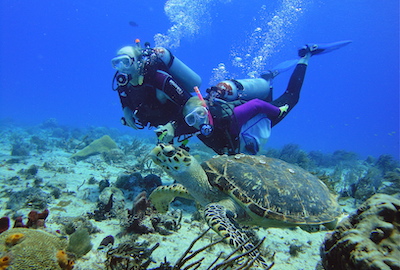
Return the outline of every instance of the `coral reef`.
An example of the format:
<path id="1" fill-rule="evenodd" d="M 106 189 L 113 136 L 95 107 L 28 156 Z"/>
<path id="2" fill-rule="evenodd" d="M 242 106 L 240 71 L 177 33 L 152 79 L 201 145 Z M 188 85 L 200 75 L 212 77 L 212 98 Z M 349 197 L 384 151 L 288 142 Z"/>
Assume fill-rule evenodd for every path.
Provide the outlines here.
<path id="1" fill-rule="evenodd" d="M 0 234 L 5 231 L 9 229 L 10 223 L 10 221 L 8 217 L 4 217 L 0 218 Z"/>
<path id="2" fill-rule="evenodd" d="M 151 206 L 151 204 L 147 198 L 146 192 L 144 191 L 137 195 L 134 200 L 132 209 L 127 211 L 128 215 L 127 218 L 122 220 L 121 223 L 122 226 L 127 233 L 132 232 L 139 234 L 144 234 L 149 233 L 155 231 L 149 226 L 142 224 L 147 215 L 151 215 L 154 211 Z"/>
<path id="3" fill-rule="evenodd" d="M 30 229 L 26 228 L 13 228 L 0 234 L 0 254 L 2 254 L 3 266 L 4 264 L 4 258 L 8 257 L 7 264 L 8 264 L 7 268 L 2 268 L 9 270 L 19 270 L 23 269 L 42 270 L 73 269 L 69 266 L 61 266 L 57 255 L 59 250 L 65 250 L 67 243 L 65 239 L 62 239 L 57 236 L 41 230 Z M 15 237 L 17 236 L 23 236 L 21 237 Z M 68 257 L 66 259 L 68 262 Z"/>
<path id="4" fill-rule="evenodd" d="M 118 148 L 117 144 L 112 140 L 110 136 L 106 135 L 104 135 L 104 136 L 96 140 L 95 140 L 83 149 L 72 155 L 72 158 L 74 158 L 78 160 L 82 160 L 88 158 L 88 157 L 93 155 L 105 153 Z"/>
<path id="5" fill-rule="evenodd" d="M 34 210 L 31 211 L 28 215 L 28 221 L 26 227 L 31 228 L 37 229 L 38 228 L 45 228 L 45 221 L 49 214 L 49 210 L 47 209 L 42 212 L 38 212 Z"/>
<path id="6" fill-rule="evenodd" d="M 234 256 L 238 249 L 234 250 L 229 254 L 219 253 L 211 265 L 201 268 L 204 258 L 205 257 L 195 260 L 195 257 L 203 252 L 206 252 L 225 239 L 220 239 L 213 242 L 194 251 L 193 248 L 198 241 L 205 236 L 210 229 L 208 229 L 192 241 L 192 242 L 176 262 L 172 265 L 166 258 L 155 268 L 148 268 L 148 267 L 152 261 L 151 254 L 161 245 L 157 243 L 150 248 L 148 248 L 149 244 L 148 242 L 143 242 L 141 243 L 130 240 L 120 244 L 115 248 L 111 249 L 107 252 L 106 269 L 113 270 L 121 270 L 126 269 L 130 270 L 139 269 L 166 270 L 191 269 L 208 269 L 212 270 L 221 269 L 253 269 L 251 268 L 256 262 L 257 258 L 251 259 L 248 258 L 249 253 L 258 250 L 263 241 L 263 240 L 256 244 L 254 249 L 242 254 Z M 263 268 L 267 270 L 272 268 L 274 264 L 273 262 L 269 267 Z M 243 245 L 247 243 L 246 241 Z"/>
<path id="7" fill-rule="evenodd" d="M 122 216 L 120 223 L 123 228 L 122 235 L 129 233 L 141 234 L 145 234 L 152 233 L 156 232 L 162 235 L 168 235 L 179 230 L 181 228 L 182 212 L 183 211 L 179 210 L 171 211 L 165 214 L 158 214 L 155 210 L 147 197 L 146 191 L 142 191 L 142 192 L 138 194 L 134 200 L 132 208 L 127 210 L 127 216 Z"/>
<path id="8" fill-rule="evenodd" d="M 400 235 L 400 200 L 394 197 L 384 194 L 376 194 L 370 198 L 353 214 L 341 222 L 333 233 L 328 234 L 321 248 L 321 252 L 322 262 L 326 270 L 353 270 L 380 269 L 385 270 L 396 269 L 400 269 Z"/>
<path id="9" fill-rule="evenodd" d="M 395 170 L 388 172 L 385 174 L 383 184 L 379 189 L 378 192 L 387 194 L 392 195 L 400 192 L 400 168 L 396 168 Z"/>
<path id="10" fill-rule="evenodd" d="M 53 217 L 52 220 L 56 223 L 62 225 L 61 230 L 61 232 L 66 234 L 69 235 L 73 234 L 75 231 L 81 228 L 85 228 L 89 233 L 90 234 L 96 233 L 100 231 L 97 227 L 92 224 L 85 216 L 79 216 L 75 217 Z"/>
<path id="11" fill-rule="evenodd" d="M 163 185 L 162 184 L 161 178 L 157 175 L 153 174 L 148 174 L 142 179 L 143 180 L 138 182 L 140 188 L 141 188 L 149 194 L 151 194 L 152 191 L 159 186 Z"/>
<path id="12" fill-rule="evenodd" d="M 399 162 L 395 160 L 394 159 L 392 156 L 388 155 L 380 155 L 378 159 L 375 164 L 375 167 L 379 168 L 383 173 L 384 174 L 396 170 L 396 168 L 399 168 Z"/>
<path id="13" fill-rule="evenodd" d="M 288 144 L 283 146 L 281 150 L 278 150 L 270 149 L 264 154 L 267 156 L 281 159 L 287 162 L 292 164 L 296 164 L 301 167 L 305 169 L 311 168 L 312 164 L 312 163 L 306 152 L 300 149 L 300 146 L 296 144 Z"/>
<path id="14" fill-rule="evenodd" d="M 143 180 L 143 179 L 142 175 L 138 172 L 136 172 L 129 175 L 125 174 L 123 174 L 118 176 L 116 181 L 115 182 L 115 186 L 118 188 L 125 190 L 133 190 L 134 187 L 139 185 L 137 184 Z"/>
<path id="15" fill-rule="evenodd" d="M 156 232 L 162 235 L 168 235 L 179 230 L 181 228 L 182 212 L 181 210 L 171 211 L 165 214 L 157 214 L 147 197 L 147 193 L 144 191 L 137 195 L 134 201 L 132 209 L 128 209 L 127 212 L 128 213 L 127 217 L 121 219 L 121 226 L 125 229 L 121 234 L 131 233 L 142 234 L 146 234 Z"/>
<path id="16" fill-rule="evenodd" d="M 38 153 L 42 153 L 48 150 L 47 148 L 47 144 L 46 140 L 43 139 L 38 136 L 35 135 L 31 137 L 30 141 L 31 145 L 35 145 L 36 146 L 36 150 Z"/>
<path id="17" fill-rule="evenodd" d="M 11 155 L 14 156 L 28 156 L 30 155 L 29 146 L 28 144 L 24 143 L 16 143 L 12 145 Z"/>
<path id="18" fill-rule="evenodd" d="M 154 174 L 149 174 L 143 178 L 140 172 L 135 172 L 131 174 L 122 174 L 118 176 L 116 181 L 115 186 L 123 190 L 125 195 L 129 199 L 133 199 L 139 192 L 145 191 L 149 194 L 157 187 L 163 185 L 160 177 Z"/>
<path id="19" fill-rule="evenodd" d="M 32 208 L 38 210 L 44 209 L 48 207 L 48 203 L 51 201 L 52 197 L 51 195 L 45 192 L 39 188 L 30 187 L 20 191 L 14 192 L 10 191 L 9 200 L 6 205 L 7 208 L 12 210 L 17 211 L 22 208 L 28 207 L 32 209 Z"/>
<path id="20" fill-rule="evenodd" d="M 88 213 L 89 217 L 94 219 L 98 221 L 104 220 L 115 217 L 121 214 L 125 211 L 125 200 L 124 196 L 122 192 L 119 188 L 113 187 L 105 187 L 99 196 L 99 200 L 97 205 L 97 209 L 92 213 Z"/>
<path id="21" fill-rule="evenodd" d="M 28 179 L 33 178 L 38 173 L 39 167 L 33 164 L 34 165 L 32 165 L 27 169 L 23 169 L 18 172 L 18 174 L 25 175 L 27 180 Z"/>
<path id="22" fill-rule="evenodd" d="M 125 156 L 124 152 L 121 149 L 117 148 L 116 149 L 112 149 L 106 152 L 103 152 L 102 155 L 104 160 L 107 164 L 120 163 L 124 160 Z"/>
<path id="23" fill-rule="evenodd" d="M 104 238 L 103 239 L 99 245 L 98 249 L 111 248 L 114 244 L 114 237 L 111 235 L 109 235 Z"/>
<path id="24" fill-rule="evenodd" d="M 153 215 L 151 218 L 151 222 L 152 226 L 154 229 L 154 231 L 162 235 L 168 235 L 178 231 L 181 227 L 182 215 L 182 211 L 180 210 L 175 210 L 173 211 L 169 211 L 169 212 L 165 214 L 161 214 Z"/>
<path id="25" fill-rule="evenodd" d="M 25 224 L 24 224 L 22 216 L 19 216 L 15 218 L 14 223 L 14 228 L 31 228 L 35 229 L 40 228 L 45 228 L 45 221 L 49 214 L 49 210 L 47 209 L 42 212 L 40 212 L 33 210 L 28 214 L 28 218 L 26 226 Z M 8 217 L 4 217 L 0 219 L 0 234 L 4 231 L 8 230 L 10 221 Z"/>
<path id="26" fill-rule="evenodd" d="M 138 243 L 130 240 L 120 244 L 116 248 L 110 249 L 107 253 L 107 259 L 105 263 L 106 269 L 115 270 L 121 270 L 125 269 L 129 270 L 140 269 L 148 269 L 148 267 L 152 261 L 151 255 L 155 249 L 160 245 L 157 243 L 150 249 L 147 247 L 149 246 L 148 242 Z"/>

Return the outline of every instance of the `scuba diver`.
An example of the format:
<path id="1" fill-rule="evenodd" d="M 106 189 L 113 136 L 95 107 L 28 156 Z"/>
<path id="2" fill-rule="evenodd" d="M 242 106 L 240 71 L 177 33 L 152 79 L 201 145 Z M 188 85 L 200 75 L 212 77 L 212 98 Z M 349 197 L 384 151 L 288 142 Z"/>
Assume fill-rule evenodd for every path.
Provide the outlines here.
<path id="1" fill-rule="evenodd" d="M 118 50 L 117 55 L 111 61 L 113 67 L 117 70 L 114 76 L 112 86 L 113 90 L 118 92 L 124 115 L 121 120 L 122 123 L 135 129 L 141 129 L 148 125 L 154 127 L 172 120 L 179 122 L 181 118 L 183 106 L 191 96 L 190 92 L 193 92 L 193 87 L 201 84 L 201 78 L 192 70 L 165 48 L 160 47 L 150 48 L 150 44 L 146 42 L 145 47 L 141 49 L 140 40 L 136 39 L 136 46 L 125 46 Z"/>
<path id="2" fill-rule="evenodd" d="M 283 120 L 299 101 L 300 94 L 309 60 L 312 56 L 326 53 L 349 44 L 352 41 L 342 41 L 328 44 L 307 44 L 298 51 L 300 58 L 297 62 L 285 92 L 278 99 L 272 100 L 272 93 L 270 85 L 271 79 L 284 69 L 288 69 L 293 65 L 293 61 L 288 61 L 281 64 L 281 68 L 276 68 L 257 79 L 233 80 L 224 81 L 206 90 L 208 95 L 203 99 L 199 90 L 195 88 L 197 95 L 190 98 L 183 108 L 184 124 L 183 121 L 158 127 L 155 131 L 160 141 L 172 143 L 174 137 L 183 142 L 182 147 L 186 147 L 188 137 L 195 135 L 205 144 L 219 154 L 233 155 L 238 153 L 257 154 L 266 143 L 271 133 L 271 128 Z"/>

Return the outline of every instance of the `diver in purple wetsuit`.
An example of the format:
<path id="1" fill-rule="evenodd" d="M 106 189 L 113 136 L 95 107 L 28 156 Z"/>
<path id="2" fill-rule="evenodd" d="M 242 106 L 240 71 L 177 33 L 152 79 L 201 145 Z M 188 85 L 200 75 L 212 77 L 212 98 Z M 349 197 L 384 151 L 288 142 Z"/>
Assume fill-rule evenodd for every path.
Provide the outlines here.
<path id="1" fill-rule="evenodd" d="M 273 101 L 269 84 L 257 89 L 254 85 L 260 86 L 264 81 L 269 82 L 275 76 L 274 71 L 264 74 L 258 79 L 224 81 L 207 90 L 208 96 L 203 100 L 200 94 L 189 99 L 182 110 L 186 124 L 171 123 L 157 128 L 156 133 L 160 140 L 166 142 L 172 142 L 174 137 L 191 134 L 197 135 L 200 140 L 219 154 L 235 154 L 240 153 L 257 154 L 270 136 L 271 128 L 280 122 L 294 107 L 298 102 L 308 63 L 311 56 L 328 52 L 346 45 L 352 41 L 342 41 L 334 43 L 322 45 L 313 44 L 307 45 L 299 50 L 299 59 L 289 81 L 286 91 L 278 98 Z M 254 89 L 261 93 L 260 98 L 256 98 Z"/>

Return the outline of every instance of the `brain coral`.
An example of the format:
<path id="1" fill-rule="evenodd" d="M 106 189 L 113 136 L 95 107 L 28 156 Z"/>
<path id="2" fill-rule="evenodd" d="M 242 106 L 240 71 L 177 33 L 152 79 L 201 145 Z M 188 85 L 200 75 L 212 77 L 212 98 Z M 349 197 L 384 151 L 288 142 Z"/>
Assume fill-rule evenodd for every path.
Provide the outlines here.
<path id="1" fill-rule="evenodd" d="M 377 269 L 387 270 L 394 269 L 400 269 L 400 234 L 399 230 L 400 226 L 400 200 L 394 197 L 383 194 L 376 194 L 367 200 L 356 212 L 340 223 L 335 231 L 327 236 L 321 249 L 322 262 L 326 270 L 349 270 L 358 269 L 362 270 Z"/>
<path id="2" fill-rule="evenodd" d="M 41 230 L 24 228 L 13 228 L 0 234 L 0 256 L 9 256 L 10 260 L 7 270 L 20 270 L 24 269 L 37 270 L 53 270 L 62 269 L 59 264 L 57 257 L 58 250 L 64 250 L 67 245 L 67 241 L 47 232 Z M 22 235 L 24 236 L 12 245 L 7 245 L 6 241 L 16 235 Z"/>

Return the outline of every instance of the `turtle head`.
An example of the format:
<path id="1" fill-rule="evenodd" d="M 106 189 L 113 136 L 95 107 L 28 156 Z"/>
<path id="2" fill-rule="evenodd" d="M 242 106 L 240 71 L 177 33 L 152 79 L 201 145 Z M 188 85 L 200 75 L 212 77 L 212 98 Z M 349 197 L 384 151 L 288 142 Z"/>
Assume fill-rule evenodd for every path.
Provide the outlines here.
<path id="1" fill-rule="evenodd" d="M 150 156 L 155 164 L 156 164 L 163 168 L 163 170 L 170 174 L 174 175 L 188 170 L 188 169 L 193 163 L 193 162 L 197 163 L 197 161 L 185 150 L 179 147 L 174 146 L 169 144 L 159 144 L 151 151 Z"/>

